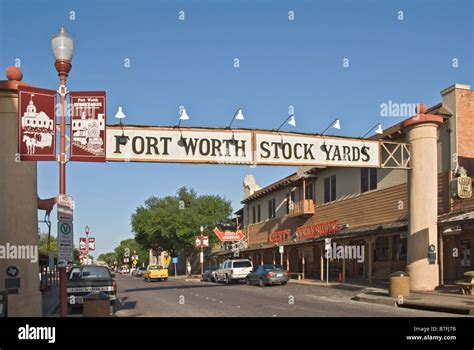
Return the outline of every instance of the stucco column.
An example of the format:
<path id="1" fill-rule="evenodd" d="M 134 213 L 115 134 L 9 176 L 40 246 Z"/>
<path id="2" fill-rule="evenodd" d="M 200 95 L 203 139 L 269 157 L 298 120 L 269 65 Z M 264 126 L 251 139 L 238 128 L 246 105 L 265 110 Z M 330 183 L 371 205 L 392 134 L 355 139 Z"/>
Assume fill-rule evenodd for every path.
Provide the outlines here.
<path id="1" fill-rule="evenodd" d="M 408 178 L 409 218 L 409 228 L 407 246 L 407 271 L 410 276 L 410 289 L 416 291 L 427 291 L 434 290 L 439 284 L 439 271 L 438 260 L 434 263 L 430 264 L 428 260 L 428 249 L 431 244 L 437 247 L 437 155 L 437 128 L 443 121 L 440 116 L 425 114 L 427 106 L 420 104 L 417 115 L 403 122 L 401 126 L 402 131 L 406 132 L 406 139 L 410 143 L 411 161 L 411 167 Z"/>
<path id="2" fill-rule="evenodd" d="M 5 247 L 12 247 L 25 246 L 38 248 L 38 229 L 37 210 L 38 206 L 36 162 L 28 161 L 18 162 L 16 158 L 18 139 L 18 85 L 28 85 L 21 82 L 22 74 L 18 68 L 12 67 L 7 69 L 7 81 L 0 81 L 0 218 L 0 246 Z M 12 265 L 19 270 L 20 286 L 17 294 L 9 294 L 8 299 L 8 317 L 38 317 L 42 316 L 42 297 L 39 288 L 39 262 L 28 259 L 6 259 L 0 256 L 0 290 L 5 290 L 6 269 Z"/>

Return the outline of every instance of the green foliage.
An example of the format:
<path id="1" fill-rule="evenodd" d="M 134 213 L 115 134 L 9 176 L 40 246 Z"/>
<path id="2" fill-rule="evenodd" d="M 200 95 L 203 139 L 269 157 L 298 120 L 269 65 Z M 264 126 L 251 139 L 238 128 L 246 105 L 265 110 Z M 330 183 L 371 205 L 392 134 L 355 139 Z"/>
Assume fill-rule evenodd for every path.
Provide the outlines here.
<path id="1" fill-rule="evenodd" d="M 204 234 L 209 236 L 210 245 L 218 240 L 212 230 L 222 221 L 230 218 L 232 211 L 231 202 L 222 197 L 215 195 L 199 195 L 192 189 L 188 190 L 185 186 L 177 191 L 176 196 L 167 196 L 162 198 L 152 197 L 146 200 L 143 206 L 138 207 L 132 216 L 131 223 L 136 239 L 140 244 L 157 252 L 166 251 L 174 256 L 181 252 L 188 254 L 195 250 L 195 236 L 200 234 L 200 225 L 205 226 Z"/>
<path id="2" fill-rule="evenodd" d="M 49 254 L 48 245 L 48 233 L 44 233 L 40 235 L 38 246 L 39 255 L 40 254 L 48 255 Z M 54 253 L 56 257 L 58 254 L 58 249 L 57 238 L 52 236 L 51 237 L 51 249 Z"/>
<path id="3" fill-rule="evenodd" d="M 113 253 L 107 253 L 110 254 L 114 254 L 118 265 L 119 266 L 124 265 L 123 261 L 125 254 L 125 250 L 127 247 L 130 251 L 130 259 L 135 251 L 138 256 L 138 262 L 141 267 L 142 262 L 143 263 L 147 264 L 149 256 L 148 251 L 133 238 L 129 238 L 131 239 L 122 240 L 119 245 L 115 249 Z M 130 260 L 129 266 L 132 261 Z"/>
<path id="4" fill-rule="evenodd" d="M 97 260 L 106 262 L 108 266 L 110 266 L 114 265 L 115 261 L 119 261 L 115 252 L 110 252 L 106 253 L 100 254 Z"/>

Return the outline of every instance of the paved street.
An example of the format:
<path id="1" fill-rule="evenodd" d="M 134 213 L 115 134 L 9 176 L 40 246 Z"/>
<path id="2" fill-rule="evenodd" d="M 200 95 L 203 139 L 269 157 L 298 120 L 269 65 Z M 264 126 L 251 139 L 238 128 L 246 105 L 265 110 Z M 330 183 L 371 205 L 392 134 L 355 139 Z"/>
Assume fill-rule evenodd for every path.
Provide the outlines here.
<path id="1" fill-rule="evenodd" d="M 365 303 L 351 300 L 353 296 L 361 292 L 362 288 L 353 287 L 341 289 L 317 286 L 289 284 L 282 286 L 273 286 L 262 288 L 255 286 L 248 286 L 243 283 L 227 285 L 170 278 L 167 282 L 157 282 L 147 283 L 141 278 L 130 277 L 116 274 L 119 301 L 116 316 L 198 317 L 218 317 L 235 316 L 248 317 L 252 316 L 273 317 L 310 316 L 329 317 L 346 316 L 414 317 L 421 316 L 454 316 L 449 314 L 407 309 L 403 309 L 382 305 Z"/>

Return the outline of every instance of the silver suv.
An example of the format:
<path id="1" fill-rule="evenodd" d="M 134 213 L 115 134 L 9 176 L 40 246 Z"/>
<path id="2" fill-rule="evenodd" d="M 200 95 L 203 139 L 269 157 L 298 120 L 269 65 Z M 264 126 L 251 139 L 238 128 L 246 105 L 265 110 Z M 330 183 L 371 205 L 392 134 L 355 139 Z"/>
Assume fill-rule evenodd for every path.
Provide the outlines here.
<path id="1" fill-rule="evenodd" d="M 222 263 L 219 268 L 216 272 L 216 282 L 224 282 L 229 285 L 233 281 L 245 280 L 247 276 L 252 270 L 252 261 L 245 259 L 237 259 L 233 260 L 227 260 Z"/>

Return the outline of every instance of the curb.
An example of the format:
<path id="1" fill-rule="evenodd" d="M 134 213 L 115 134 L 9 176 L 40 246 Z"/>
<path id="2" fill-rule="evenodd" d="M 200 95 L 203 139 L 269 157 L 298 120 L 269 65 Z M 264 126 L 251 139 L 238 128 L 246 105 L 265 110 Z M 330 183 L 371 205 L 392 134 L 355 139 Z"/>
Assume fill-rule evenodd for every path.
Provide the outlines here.
<path id="1" fill-rule="evenodd" d="M 464 308 L 463 306 L 435 304 L 430 304 L 423 302 L 417 302 L 408 300 L 403 302 L 403 304 L 398 304 L 394 298 L 386 297 L 368 297 L 363 294 L 359 294 L 352 298 L 354 300 L 369 303 L 382 304 L 399 308 L 406 308 L 422 310 L 428 311 L 439 312 L 462 315 L 474 315 L 474 308 L 466 306 Z"/>

